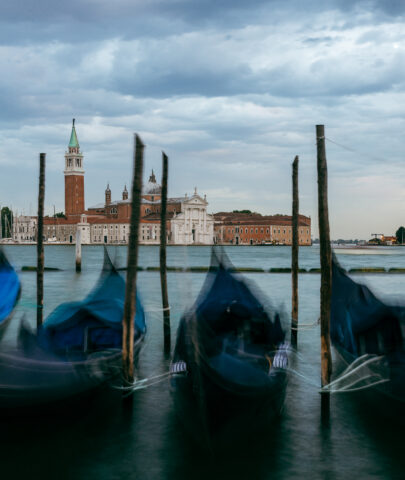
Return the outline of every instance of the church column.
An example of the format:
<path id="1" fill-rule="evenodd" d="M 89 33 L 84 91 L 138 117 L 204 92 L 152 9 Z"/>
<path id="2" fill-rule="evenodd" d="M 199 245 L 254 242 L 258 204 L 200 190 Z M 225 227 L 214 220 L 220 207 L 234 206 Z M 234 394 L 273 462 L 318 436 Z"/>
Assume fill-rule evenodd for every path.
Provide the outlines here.
<path id="1" fill-rule="evenodd" d="M 207 243 L 207 239 L 206 222 L 206 210 L 204 207 L 203 214 L 203 221 L 204 237 L 204 243 Z"/>

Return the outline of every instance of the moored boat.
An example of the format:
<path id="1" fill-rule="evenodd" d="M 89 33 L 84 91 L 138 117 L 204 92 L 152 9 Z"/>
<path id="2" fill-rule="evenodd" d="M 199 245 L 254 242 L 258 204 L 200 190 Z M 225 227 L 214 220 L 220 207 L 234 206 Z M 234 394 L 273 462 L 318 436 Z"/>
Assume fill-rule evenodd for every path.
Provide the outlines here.
<path id="1" fill-rule="evenodd" d="M 269 422 L 279 415 L 283 407 L 287 377 L 287 351 L 278 313 L 269 314 L 243 278 L 235 273 L 223 257 L 219 260 L 215 254 L 204 287 L 192 309 L 184 315 L 180 321 L 171 369 L 171 386 L 177 410 L 184 423 L 203 443 L 211 445 L 242 441 L 246 434 L 269 428 Z"/>
<path id="2" fill-rule="evenodd" d="M 332 264 L 331 337 L 332 344 L 344 364 L 348 369 L 343 379 L 333 382 L 332 386 L 337 387 L 342 391 L 354 392 L 366 390 L 380 403 L 385 411 L 389 412 L 390 408 L 402 410 L 405 404 L 405 353 L 404 349 L 405 307 L 398 305 L 388 305 L 375 296 L 367 286 L 357 283 L 350 278 L 334 257 Z M 387 409 L 387 400 L 391 407 Z"/>
<path id="3" fill-rule="evenodd" d="M 14 269 L 9 263 L 3 250 L 0 247 L 0 339 L 2 338 L 11 319 L 13 310 L 20 296 L 21 288 L 20 281 Z"/>
<path id="4" fill-rule="evenodd" d="M 20 328 L 18 350 L 0 352 L 0 414 L 24 413 L 37 414 L 40 409 L 46 410 L 75 403 L 88 396 L 98 389 L 119 382 L 121 373 L 122 322 L 125 294 L 125 281 L 106 257 L 105 267 L 95 288 L 85 299 L 79 302 L 70 302 L 62 304 L 51 313 L 37 333 L 32 332 L 30 328 L 23 323 Z M 136 301 L 137 306 L 135 319 L 134 352 L 138 355 L 146 332 L 145 313 L 138 297 Z"/>

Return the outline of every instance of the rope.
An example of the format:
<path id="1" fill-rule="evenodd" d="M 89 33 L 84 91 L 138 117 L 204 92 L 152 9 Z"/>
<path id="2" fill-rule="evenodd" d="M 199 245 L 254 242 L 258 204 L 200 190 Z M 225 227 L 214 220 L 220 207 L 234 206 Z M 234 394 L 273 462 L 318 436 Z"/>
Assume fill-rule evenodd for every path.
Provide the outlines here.
<path id="1" fill-rule="evenodd" d="M 162 374 L 156 375 L 146 378 L 140 380 L 136 380 L 135 379 L 133 383 L 129 382 L 125 382 L 123 378 L 122 381 L 127 385 L 112 385 L 112 389 L 120 390 L 126 392 L 124 396 L 128 396 L 132 394 L 136 390 L 144 389 L 162 382 L 166 380 L 166 378 L 171 375 L 170 371 L 169 371 Z"/>
<path id="2" fill-rule="evenodd" d="M 361 387 L 357 387 L 352 389 L 330 390 L 324 390 L 325 386 L 319 391 L 321 392 L 325 392 L 325 391 L 331 394 L 340 393 L 349 393 L 363 390 L 371 388 L 379 384 L 385 383 L 391 381 L 388 379 L 382 379 L 373 383 L 365 385 Z"/>
<path id="3" fill-rule="evenodd" d="M 378 356 L 366 354 L 356 359 L 352 364 L 350 364 L 346 369 L 338 378 L 321 388 L 320 392 L 341 393 L 353 392 L 371 388 L 377 385 L 390 381 L 389 378 L 384 378 L 380 373 L 371 371 L 370 367 L 382 362 L 385 358 L 382 356 Z M 352 379 L 357 373 L 366 368 L 365 375 L 356 378 L 345 385 L 342 385 L 342 382 L 347 379 Z M 354 386 L 362 382 L 368 382 L 364 385 L 355 387 Z"/>
<path id="4" fill-rule="evenodd" d="M 300 324 L 296 327 L 292 327 L 291 325 L 291 330 L 295 330 L 296 331 L 300 330 L 309 329 L 314 327 L 320 324 L 320 318 L 313 323 L 311 324 Z"/>
<path id="5" fill-rule="evenodd" d="M 371 154 L 364 153 L 360 151 L 350 147 L 344 145 L 329 138 L 325 137 L 325 140 L 334 144 L 350 152 L 358 154 L 364 156 L 368 158 L 372 158 L 377 161 L 381 162 L 385 162 L 383 161 L 387 160 L 380 157 L 377 157 Z"/>

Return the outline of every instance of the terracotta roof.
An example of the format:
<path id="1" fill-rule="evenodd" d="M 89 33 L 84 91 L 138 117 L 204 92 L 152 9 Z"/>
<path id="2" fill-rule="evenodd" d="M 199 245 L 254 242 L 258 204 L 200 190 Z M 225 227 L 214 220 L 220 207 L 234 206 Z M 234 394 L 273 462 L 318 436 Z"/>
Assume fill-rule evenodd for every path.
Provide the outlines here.
<path id="1" fill-rule="evenodd" d="M 160 213 L 153 213 L 153 212 L 141 218 L 141 223 L 144 222 L 152 222 L 157 223 L 155 222 L 160 222 Z M 166 214 L 166 219 L 169 220 L 173 217 L 173 213 L 175 212 L 167 211 Z"/>
<path id="2" fill-rule="evenodd" d="M 287 215 L 274 215 L 264 216 L 260 214 L 254 213 L 253 214 L 232 212 L 221 212 L 213 214 L 217 224 L 232 225 L 284 225 L 288 226 L 292 224 L 292 217 Z M 311 218 L 300 214 L 299 219 L 299 226 L 311 226 Z"/>

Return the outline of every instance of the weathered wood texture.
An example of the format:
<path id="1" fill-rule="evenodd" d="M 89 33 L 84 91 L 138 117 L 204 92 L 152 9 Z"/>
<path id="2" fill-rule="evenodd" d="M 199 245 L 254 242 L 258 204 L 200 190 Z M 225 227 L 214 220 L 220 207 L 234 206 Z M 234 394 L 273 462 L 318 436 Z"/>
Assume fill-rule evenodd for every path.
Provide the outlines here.
<path id="1" fill-rule="evenodd" d="M 77 227 L 76 235 L 75 256 L 75 269 L 77 273 L 81 273 L 82 258 L 81 237 L 81 231 L 80 227 Z"/>
<path id="2" fill-rule="evenodd" d="M 43 229 L 44 206 L 45 192 L 45 175 L 46 153 L 40 153 L 39 162 L 40 166 L 39 175 L 38 211 L 37 228 L 37 329 L 43 324 L 43 287 L 44 265 Z"/>
<path id="3" fill-rule="evenodd" d="M 142 187 L 143 163 L 143 158 L 144 146 L 138 135 L 135 135 L 134 158 L 134 165 L 132 187 L 131 216 L 130 233 L 128 247 L 127 270 L 126 288 L 123 321 L 123 340 L 122 344 L 123 366 L 123 375 L 126 382 L 133 383 L 134 379 L 134 319 L 136 312 L 136 304 L 135 300 L 136 292 L 136 282 L 138 255 L 139 235 L 140 211 Z"/>
<path id="4" fill-rule="evenodd" d="M 168 188 L 168 156 L 163 152 L 162 155 L 162 180 L 161 203 L 161 220 L 160 243 L 160 274 L 163 310 L 163 321 L 164 343 L 164 351 L 166 354 L 170 353 L 171 343 L 170 314 L 169 304 L 168 300 L 167 281 L 166 250 L 166 240 L 167 236 L 166 231 L 167 194 Z"/>
<path id="5" fill-rule="evenodd" d="M 296 155 L 292 167 L 292 190 L 293 194 L 292 209 L 292 265 L 291 269 L 292 271 L 292 304 L 291 327 L 291 342 L 292 346 L 297 347 L 298 333 L 298 273 L 299 237 L 298 226 L 299 204 L 298 181 L 298 171 L 299 157 Z"/>
<path id="6" fill-rule="evenodd" d="M 321 299 L 320 311 L 321 331 L 321 380 L 322 386 L 327 385 L 330 381 L 332 370 L 331 345 L 330 342 L 330 320 L 332 277 L 332 257 L 330 241 L 330 234 L 328 210 L 328 199 L 327 190 L 328 184 L 324 126 L 317 124 L 316 129 L 317 155 L 318 189 L 318 208 L 320 247 L 321 281 L 320 293 Z"/>

